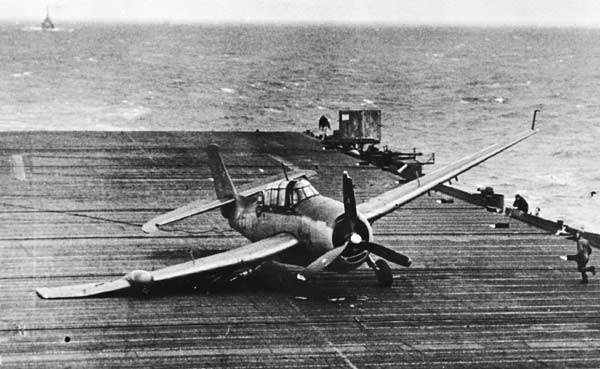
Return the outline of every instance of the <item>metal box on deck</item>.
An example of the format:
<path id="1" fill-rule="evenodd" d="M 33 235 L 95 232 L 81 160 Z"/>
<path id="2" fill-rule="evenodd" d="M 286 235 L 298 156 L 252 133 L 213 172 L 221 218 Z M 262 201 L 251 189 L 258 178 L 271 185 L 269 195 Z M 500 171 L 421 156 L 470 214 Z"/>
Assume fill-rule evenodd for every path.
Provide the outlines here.
<path id="1" fill-rule="evenodd" d="M 342 140 L 351 140 L 357 143 L 379 143 L 381 138 L 381 110 L 341 110 L 339 113 L 339 127 L 338 138 Z"/>

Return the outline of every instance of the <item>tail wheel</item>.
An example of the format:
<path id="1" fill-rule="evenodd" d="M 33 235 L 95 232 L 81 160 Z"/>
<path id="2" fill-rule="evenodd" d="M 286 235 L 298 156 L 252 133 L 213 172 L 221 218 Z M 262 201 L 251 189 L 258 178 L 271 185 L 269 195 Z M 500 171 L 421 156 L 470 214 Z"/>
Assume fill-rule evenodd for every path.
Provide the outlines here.
<path id="1" fill-rule="evenodd" d="M 379 285 L 383 287 L 391 287 L 393 283 L 393 277 L 391 269 L 389 265 L 386 261 L 382 259 L 378 259 L 375 263 L 376 267 L 375 271 L 378 282 Z"/>

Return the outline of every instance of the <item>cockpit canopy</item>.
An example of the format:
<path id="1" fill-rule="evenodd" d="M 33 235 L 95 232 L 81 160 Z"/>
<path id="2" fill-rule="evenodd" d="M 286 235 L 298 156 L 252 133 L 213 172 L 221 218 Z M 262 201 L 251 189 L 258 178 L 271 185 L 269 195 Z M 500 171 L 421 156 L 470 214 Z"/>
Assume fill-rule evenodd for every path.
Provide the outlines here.
<path id="1" fill-rule="evenodd" d="M 306 199 L 319 195 L 316 189 L 311 185 L 309 181 L 303 178 L 292 180 L 293 181 L 283 180 L 264 189 L 264 205 L 268 207 L 280 207 L 291 208 Z"/>

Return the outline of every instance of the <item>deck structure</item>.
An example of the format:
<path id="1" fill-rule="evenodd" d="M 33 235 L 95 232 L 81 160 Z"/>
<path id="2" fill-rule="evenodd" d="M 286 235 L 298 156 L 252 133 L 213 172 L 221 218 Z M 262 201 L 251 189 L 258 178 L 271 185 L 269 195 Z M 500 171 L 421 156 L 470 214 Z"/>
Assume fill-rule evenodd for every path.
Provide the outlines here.
<path id="1" fill-rule="evenodd" d="M 588 286 L 581 286 L 574 264 L 562 262 L 557 255 L 573 252 L 573 242 L 462 201 L 438 202 L 443 195 L 424 196 L 374 223 L 375 239 L 414 258 L 411 269 L 394 268 L 395 284 L 391 289 L 378 288 L 372 271 L 364 268 L 345 275 L 322 273 L 308 292 L 271 290 L 250 283 L 215 292 L 185 290 L 145 297 L 130 293 L 97 298 L 66 300 L 42 300 L 35 295 L 35 288 L 115 279 L 132 270 L 158 268 L 237 246 L 245 241 L 215 212 L 193 218 L 156 237 L 143 234 L 139 226 L 156 215 L 198 198 L 214 196 L 204 149 L 210 141 L 218 143 L 234 180 L 239 185 L 278 173 L 281 160 L 320 173 L 312 182 L 323 195 L 341 198 L 341 172 L 347 169 L 354 178 L 358 203 L 396 185 L 396 178 L 374 167 L 356 166 L 356 160 L 337 153 L 323 151 L 317 142 L 299 133 L 227 132 L 34 132 L 0 134 L 0 292 L 0 361 L 2 368 L 96 368 L 100 367 L 179 368 L 186 367 L 229 368 L 600 368 L 600 281 L 592 277 Z M 509 228 L 490 228 L 490 224 L 509 223 Z"/>

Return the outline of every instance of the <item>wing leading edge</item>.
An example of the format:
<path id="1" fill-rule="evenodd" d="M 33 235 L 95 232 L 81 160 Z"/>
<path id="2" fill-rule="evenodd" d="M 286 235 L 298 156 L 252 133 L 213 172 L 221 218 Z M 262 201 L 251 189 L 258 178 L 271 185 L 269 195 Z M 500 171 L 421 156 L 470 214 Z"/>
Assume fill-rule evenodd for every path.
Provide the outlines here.
<path id="1" fill-rule="evenodd" d="M 106 282 L 81 284 L 68 286 L 40 288 L 35 291 L 41 298 L 48 299 L 81 298 L 127 289 L 137 284 L 142 286 L 150 285 L 154 282 L 164 281 L 177 278 L 219 270 L 223 268 L 250 265 L 255 264 L 298 244 L 297 238 L 284 232 L 268 238 L 220 253 L 163 268 L 152 272 L 134 271 L 117 280 Z"/>
<path id="2" fill-rule="evenodd" d="M 434 171 L 424 176 L 388 191 L 381 194 L 359 205 L 357 209 L 361 213 L 371 222 L 375 221 L 386 214 L 411 201 L 423 194 L 431 190 L 438 185 L 452 179 L 496 155 L 537 133 L 538 129 L 533 129 L 525 132 L 505 143 L 495 144 L 471 155 L 465 157 L 447 166 Z"/>

